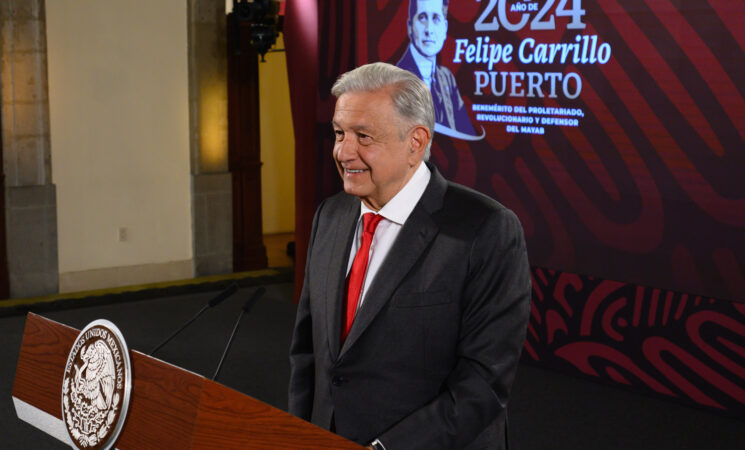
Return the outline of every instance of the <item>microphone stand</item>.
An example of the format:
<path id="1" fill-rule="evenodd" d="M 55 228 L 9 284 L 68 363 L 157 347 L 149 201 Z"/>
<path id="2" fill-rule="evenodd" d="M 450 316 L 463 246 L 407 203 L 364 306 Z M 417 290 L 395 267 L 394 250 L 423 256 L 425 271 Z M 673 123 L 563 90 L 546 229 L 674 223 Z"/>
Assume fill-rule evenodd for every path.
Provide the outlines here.
<path id="1" fill-rule="evenodd" d="M 206 304 L 187 322 L 174 332 L 167 338 L 150 351 L 148 355 L 152 356 L 155 352 L 161 348 L 192 323 L 208 309 L 220 303 L 229 297 L 237 291 L 238 287 L 236 283 L 233 283 Z"/>
<path id="2" fill-rule="evenodd" d="M 244 315 L 249 312 L 255 302 L 262 296 L 263 296 L 266 290 L 264 286 L 260 286 L 257 290 L 246 302 L 243 306 L 241 312 L 237 318 L 226 346 L 214 374 L 211 379 L 213 381 L 216 379 L 222 367 L 224 361 L 232 345 L 241 320 Z"/>

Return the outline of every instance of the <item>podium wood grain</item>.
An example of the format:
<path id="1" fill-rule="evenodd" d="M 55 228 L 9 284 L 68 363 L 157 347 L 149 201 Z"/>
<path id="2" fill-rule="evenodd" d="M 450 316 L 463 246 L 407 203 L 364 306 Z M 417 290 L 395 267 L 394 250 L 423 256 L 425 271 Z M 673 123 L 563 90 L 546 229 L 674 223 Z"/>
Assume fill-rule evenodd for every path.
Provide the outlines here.
<path id="1" fill-rule="evenodd" d="M 264 403 L 193 373 L 130 349 L 133 384 L 128 416 L 116 446 L 121 449 L 136 448 L 242 448 L 265 449 L 289 448 L 360 449 L 359 445 L 315 426 Z M 67 356 L 79 331 L 29 312 L 27 319 L 14 382 L 13 396 L 61 420 L 61 387 Z"/>

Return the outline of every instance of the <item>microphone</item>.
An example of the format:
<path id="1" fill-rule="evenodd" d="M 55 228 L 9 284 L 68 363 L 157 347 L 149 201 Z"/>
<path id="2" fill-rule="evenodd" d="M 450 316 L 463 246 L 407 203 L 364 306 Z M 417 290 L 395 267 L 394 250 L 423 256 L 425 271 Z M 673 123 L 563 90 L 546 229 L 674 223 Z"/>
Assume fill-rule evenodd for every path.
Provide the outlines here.
<path id="1" fill-rule="evenodd" d="M 249 299 L 245 302 L 239 315 L 238 316 L 221 358 L 219 362 L 216 370 L 211 380 L 214 381 L 217 377 L 220 371 L 226 356 L 228 353 L 233 341 L 241 320 L 244 314 L 248 313 L 256 302 L 260 298 L 265 294 L 266 290 L 264 286 L 260 286 Z"/>
<path id="2" fill-rule="evenodd" d="M 238 286 L 235 282 L 230 285 L 205 304 L 199 312 L 167 338 L 150 351 L 148 355 L 152 356 L 154 353 L 171 340 L 193 322 L 209 308 L 216 306 L 231 296 L 238 290 Z"/>

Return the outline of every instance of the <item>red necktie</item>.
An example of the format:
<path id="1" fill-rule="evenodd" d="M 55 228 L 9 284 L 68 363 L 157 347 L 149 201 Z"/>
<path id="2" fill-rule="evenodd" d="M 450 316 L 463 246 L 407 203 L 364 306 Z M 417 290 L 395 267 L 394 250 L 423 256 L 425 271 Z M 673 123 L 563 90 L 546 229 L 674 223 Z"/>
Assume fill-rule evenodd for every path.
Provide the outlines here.
<path id="1" fill-rule="evenodd" d="M 364 280 L 369 258 L 371 244 L 376 227 L 383 218 L 382 216 L 372 213 L 367 213 L 363 215 L 363 230 L 360 247 L 356 254 L 348 277 L 346 301 L 341 341 L 344 342 L 352 326 Z"/>

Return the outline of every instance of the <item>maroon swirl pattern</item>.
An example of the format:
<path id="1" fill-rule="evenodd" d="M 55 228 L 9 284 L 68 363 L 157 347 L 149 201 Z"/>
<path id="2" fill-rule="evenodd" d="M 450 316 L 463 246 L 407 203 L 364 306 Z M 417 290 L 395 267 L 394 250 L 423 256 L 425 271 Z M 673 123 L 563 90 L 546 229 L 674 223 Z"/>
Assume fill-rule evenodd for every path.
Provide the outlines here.
<path id="1" fill-rule="evenodd" d="M 474 70 L 487 70 L 484 64 L 453 63 L 456 38 L 474 39 L 487 33 L 474 31 L 474 24 L 491 2 L 451 2 L 448 12 L 448 37 L 438 59 L 454 73 L 465 103 L 496 103 L 513 105 L 581 108 L 585 114 L 578 127 L 548 127 L 545 136 L 507 133 L 504 125 L 484 124 L 486 138 L 468 143 L 437 134 L 433 148 L 433 160 L 446 177 L 488 193 L 515 211 L 525 226 L 531 261 L 534 265 L 724 299 L 745 301 L 745 186 L 740 179 L 745 168 L 745 84 L 736 82 L 745 78 L 745 33 L 737 17 L 745 17 L 745 3 L 721 0 L 674 2 L 670 0 L 583 0 L 585 33 L 612 45 L 612 56 L 606 64 L 558 64 L 539 66 L 521 63 L 518 59 L 496 65 L 492 70 L 506 72 L 550 71 L 579 73 L 583 89 L 578 99 L 475 95 Z M 356 64 L 380 60 L 395 63 L 407 48 L 407 2 L 379 0 L 356 4 Z M 492 41 L 517 46 L 528 36 L 541 43 L 572 42 L 579 30 L 566 30 L 567 18 L 556 17 L 555 30 L 531 31 L 527 26 L 513 33 L 501 28 L 488 34 Z"/>
<path id="2" fill-rule="evenodd" d="M 719 300 L 538 268 L 533 268 L 533 299 L 523 360 L 559 370 L 637 389 L 641 391 L 674 399 L 683 403 L 715 409 L 726 414 L 745 418 L 745 305 L 725 300 Z"/>
<path id="3" fill-rule="evenodd" d="M 554 67 L 550 70 L 579 72 L 584 87 L 576 100 L 474 98 L 473 67 L 452 63 L 455 37 L 474 37 L 473 24 L 490 2 L 450 2 L 448 38 L 438 60 L 454 73 L 466 104 L 481 103 L 582 108 L 585 115 L 579 128 L 552 128 L 543 137 L 506 133 L 504 127 L 489 126 L 485 140 L 470 143 L 436 135 L 432 159 L 447 178 L 469 185 L 500 200 L 519 215 L 527 237 L 533 280 L 533 297 L 523 360 L 745 419 L 745 302 L 745 217 L 745 152 L 745 83 L 745 34 L 745 3 L 722 0 L 655 1 L 649 0 L 584 0 L 586 29 L 582 31 L 612 45 L 614 55 L 606 65 Z M 317 120 L 316 200 L 340 190 L 331 155 L 330 121 L 334 102 L 328 91 L 337 76 L 359 64 L 375 61 L 396 62 L 406 49 L 406 2 L 383 0 L 364 2 L 319 1 L 319 78 Z M 570 42 L 575 33 L 561 28 L 543 33 L 497 31 L 491 38 L 514 46 L 530 35 L 543 42 Z M 539 70 L 514 61 L 494 71 Z"/>

